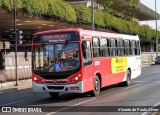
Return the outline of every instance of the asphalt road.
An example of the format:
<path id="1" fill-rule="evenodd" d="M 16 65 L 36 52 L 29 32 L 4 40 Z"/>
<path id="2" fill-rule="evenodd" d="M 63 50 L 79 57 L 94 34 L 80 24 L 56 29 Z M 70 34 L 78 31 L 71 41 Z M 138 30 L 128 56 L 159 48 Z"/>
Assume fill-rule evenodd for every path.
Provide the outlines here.
<path id="1" fill-rule="evenodd" d="M 147 67 L 142 70 L 142 74 L 137 78 L 133 80 L 132 81 L 132 85 L 128 87 L 119 87 L 116 85 L 111 86 L 103 89 L 98 97 L 90 97 L 92 96 L 86 94 L 85 96 L 81 95 L 71 94 L 62 94 L 59 99 L 54 99 L 50 98 L 49 94 L 43 93 L 34 93 L 33 94 L 32 89 L 26 89 L 17 91 L 13 91 L 0 94 L 0 106 L 3 107 L 11 107 L 9 106 L 23 108 L 24 112 L 27 105 L 28 106 L 27 110 L 27 112 L 29 107 L 34 107 L 39 109 L 36 109 L 40 111 L 39 107 L 43 109 L 41 110 L 47 112 L 41 113 L 33 113 L 39 115 L 40 114 L 52 115 L 53 114 L 63 114 L 67 115 L 76 113 L 77 115 L 81 114 L 90 115 L 100 114 L 105 115 L 103 114 L 112 115 L 145 115 L 153 113 L 154 112 L 149 112 L 148 108 L 154 110 L 152 111 L 157 111 L 157 108 L 154 108 L 155 105 L 156 107 L 160 105 L 160 66 L 156 64 L 156 66 Z M 16 114 L 25 114 L 23 113 L 13 113 Z M 21 110 L 18 111 L 22 111 L 22 109 Z M 146 111 L 147 108 L 147 113 Z M 106 112 L 108 113 L 103 113 Z"/>

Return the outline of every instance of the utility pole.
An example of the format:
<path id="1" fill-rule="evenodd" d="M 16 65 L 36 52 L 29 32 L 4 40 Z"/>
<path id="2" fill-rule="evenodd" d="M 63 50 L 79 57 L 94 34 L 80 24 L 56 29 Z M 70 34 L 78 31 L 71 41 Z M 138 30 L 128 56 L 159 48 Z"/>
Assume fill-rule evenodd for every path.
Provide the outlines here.
<path id="1" fill-rule="evenodd" d="M 95 31 L 94 20 L 94 0 L 91 0 L 91 4 L 92 12 L 92 27 L 91 25 L 93 31 L 94 29 Z"/>
<path id="2" fill-rule="evenodd" d="M 156 29 L 156 58 L 158 55 L 158 35 L 157 22 L 157 7 L 156 0 L 155 1 L 155 17 Z"/>
<path id="3" fill-rule="evenodd" d="M 17 38 L 16 25 L 16 0 L 13 0 L 14 10 L 14 28 L 15 42 L 15 70 L 16 82 L 15 86 L 18 86 L 18 82 L 17 71 L 17 42 L 18 44 Z"/>

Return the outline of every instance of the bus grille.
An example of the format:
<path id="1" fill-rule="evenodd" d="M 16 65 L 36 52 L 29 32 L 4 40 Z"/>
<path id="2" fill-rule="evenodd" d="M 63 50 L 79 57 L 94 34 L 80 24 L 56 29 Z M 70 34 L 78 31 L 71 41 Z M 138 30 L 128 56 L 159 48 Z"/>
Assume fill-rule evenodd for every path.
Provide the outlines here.
<path id="1" fill-rule="evenodd" d="M 71 75 L 51 75 L 43 74 L 45 75 L 41 74 L 43 75 L 39 75 L 45 79 L 64 79 L 68 77 L 69 76 Z"/>
<path id="2" fill-rule="evenodd" d="M 63 90 L 64 88 L 64 86 L 47 86 L 48 89 L 53 90 Z"/>

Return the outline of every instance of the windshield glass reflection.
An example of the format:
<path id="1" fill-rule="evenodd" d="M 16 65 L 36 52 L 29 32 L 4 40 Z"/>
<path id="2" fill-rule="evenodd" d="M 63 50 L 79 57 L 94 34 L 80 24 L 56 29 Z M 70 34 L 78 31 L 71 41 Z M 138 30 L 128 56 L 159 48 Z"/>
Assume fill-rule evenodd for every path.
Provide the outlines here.
<path id="1" fill-rule="evenodd" d="M 65 43 L 63 44 L 47 44 L 38 46 L 34 46 L 34 52 L 33 56 L 34 70 L 48 72 L 59 72 L 68 71 L 76 69 L 80 67 L 79 47 L 79 44 L 77 43 Z"/>

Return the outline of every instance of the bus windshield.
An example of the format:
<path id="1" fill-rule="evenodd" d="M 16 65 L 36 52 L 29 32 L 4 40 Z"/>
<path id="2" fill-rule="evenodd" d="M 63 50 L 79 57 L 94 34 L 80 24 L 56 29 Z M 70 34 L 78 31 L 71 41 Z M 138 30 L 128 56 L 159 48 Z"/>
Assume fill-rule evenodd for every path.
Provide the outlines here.
<path id="1" fill-rule="evenodd" d="M 66 43 L 54 44 L 47 44 L 37 45 L 33 47 L 33 69 L 34 71 L 49 72 L 63 72 L 72 70 L 76 69 L 80 67 L 80 62 L 79 47 L 79 43 L 72 43 L 64 42 Z"/>

